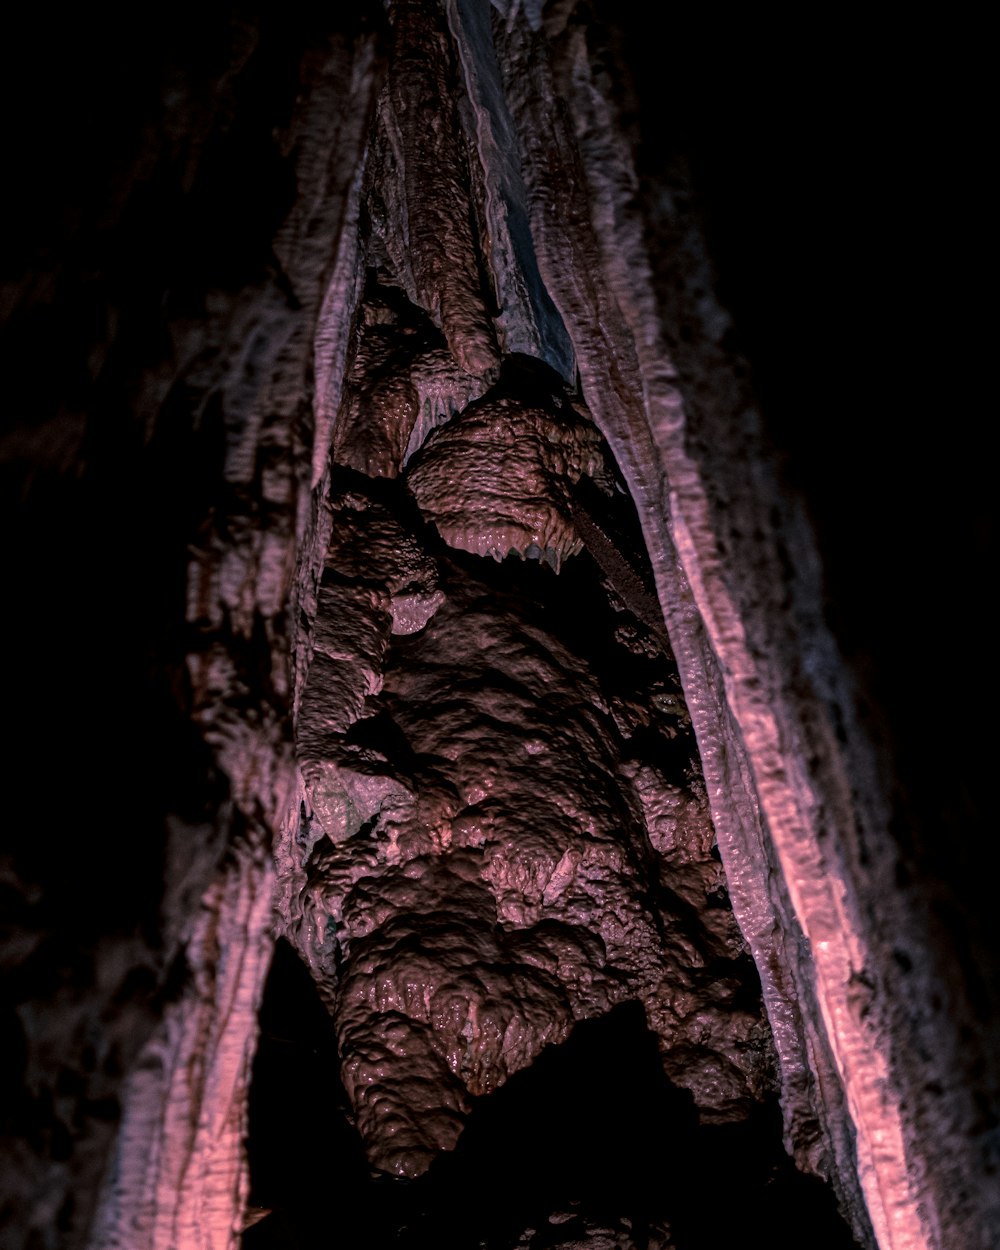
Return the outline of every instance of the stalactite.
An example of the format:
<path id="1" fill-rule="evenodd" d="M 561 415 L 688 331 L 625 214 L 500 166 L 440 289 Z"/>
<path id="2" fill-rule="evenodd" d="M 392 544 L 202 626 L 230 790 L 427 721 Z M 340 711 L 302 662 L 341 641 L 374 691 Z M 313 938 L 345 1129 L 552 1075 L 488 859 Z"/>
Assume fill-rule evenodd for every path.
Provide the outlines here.
<path id="1" fill-rule="evenodd" d="M 162 738 L 199 782 L 181 799 L 154 769 L 129 802 L 164 809 L 142 823 L 134 907 L 115 897 L 72 836 L 54 840 L 98 904 L 50 919 L 44 892 L 56 873 L 20 848 L 4 872 L 17 908 L 38 917 L 4 956 L 18 1004 L 6 1027 L 26 1063 L 11 1123 L 38 1121 L 11 1167 L 26 1213 L 11 1216 L 12 1250 L 65 1245 L 92 1250 L 233 1250 L 282 1214 L 250 1210 L 245 1135 L 258 1009 L 276 939 L 295 949 L 329 1018 L 350 1113 L 378 1184 L 425 1195 L 474 1146 L 488 1110 L 624 1019 L 638 1052 L 651 1046 L 676 1121 L 750 1132 L 781 1119 L 788 1159 L 831 1188 L 856 1245 L 883 1250 L 988 1250 L 998 1223 L 986 1056 L 968 1020 L 989 1021 L 992 990 L 972 983 L 945 1008 L 921 906 L 904 890 L 877 759 L 826 623 L 812 536 L 778 479 L 749 388 L 734 364 L 683 162 L 639 181 L 624 48 L 633 18 L 569 0 L 392 0 L 333 18 L 335 33 L 272 16 L 222 23 L 217 63 L 164 77 L 131 168 L 110 169 L 63 272 L 18 270 L 2 289 L 16 355 L 54 308 L 87 309 L 93 282 L 107 284 L 70 382 L 34 369 L 28 425 L 0 444 L 3 466 L 25 464 L 30 523 L 83 560 L 71 598 L 83 602 L 114 534 L 158 624 L 122 674 L 152 683 L 185 729 Z M 566 1196 L 536 1199 L 492 1237 L 507 1250 L 579 1246 L 691 1250 L 692 1215 L 667 1175 L 652 1178 L 664 1205 L 634 1199 L 613 1212 Z M 31 537 L 32 593 L 45 620 L 66 618 L 55 557 Z M 47 625 L 37 649 L 67 659 L 47 698 L 57 709 L 92 650 Z M 409 1229 L 387 1213 L 379 1235 L 436 1236 L 432 1202 Z M 26 969 L 69 978 L 50 1005 L 29 996 Z M 74 743 L 59 765 L 78 793 L 93 758 Z M 47 482 L 73 479 L 69 505 L 48 519 Z M 73 499 L 100 521 L 74 544 Z M 132 828 L 106 839 L 116 865 L 132 853 Z M 172 239 L 163 262 L 132 263 L 158 237 Z M 148 904 L 147 878 L 163 869 L 163 896 Z M 143 567 L 159 551 L 170 576 Z"/>

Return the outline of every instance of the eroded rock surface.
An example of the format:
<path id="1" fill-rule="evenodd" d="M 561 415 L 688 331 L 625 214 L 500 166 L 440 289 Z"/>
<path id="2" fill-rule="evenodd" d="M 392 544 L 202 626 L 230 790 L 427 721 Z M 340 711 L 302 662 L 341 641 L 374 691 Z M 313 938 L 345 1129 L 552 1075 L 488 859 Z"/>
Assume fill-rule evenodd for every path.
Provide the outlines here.
<path id="1" fill-rule="evenodd" d="M 13 89 L 15 127 L 45 115 L 28 203 L 5 236 L 26 252 L 3 270 L 4 352 L 18 390 L 0 448 L 9 498 L 27 500 L 9 582 L 21 585 L 10 657 L 24 688 L 14 854 L 4 858 L 7 1079 L 5 1246 L 236 1247 L 244 1224 L 246 1101 L 258 1001 L 273 943 L 271 850 L 277 863 L 278 927 L 294 938 L 337 1025 L 346 1082 L 373 1161 L 392 1175 L 422 1170 L 475 1116 L 585 1029 L 634 1006 L 654 1029 L 661 1063 L 711 1129 L 727 1130 L 770 1086 L 776 1052 L 787 1148 L 799 1166 L 833 1180 L 860 1242 L 890 1250 L 994 1245 L 997 1224 L 995 1063 L 976 1031 L 997 1017 L 980 951 L 945 890 L 913 905 L 923 834 L 895 832 L 843 666 L 826 634 L 811 541 L 774 474 L 719 306 L 683 169 L 635 173 L 626 137 L 636 131 L 610 6 L 489 0 L 402 0 L 320 14 L 199 15 L 198 37 L 143 10 L 149 53 L 119 64 L 92 14 L 58 70 Z M 509 1245 L 630 1244 L 623 1206 L 578 1217 L 558 1203 L 509 1234 Z M 671 130 L 661 54 L 648 52 L 646 131 Z M 695 111 L 709 102 L 675 14 L 669 82 L 687 76 Z M 329 1209 L 309 1245 L 335 1234 L 344 1186 L 331 1168 Z M 700 766 L 669 653 L 668 628 L 701 748 Z M 972 876 L 947 838 L 929 860 Z M 698 1221 L 671 1224 L 679 1246 L 701 1244 Z M 643 534 L 623 515 L 624 483 L 634 498 Z M 9 45 L 53 48 L 41 18 L 38 37 Z M 760 972 L 769 1036 L 747 947 Z M 620 17 L 643 42 L 644 18 Z"/>
<path id="2" fill-rule="evenodd" d="M 733 1116 L 768 1087 L 770 1051 L 760 1003 L 738 1007 L 753 979 L 726 897 L 676 678 L 663 655 L 635 656 L 615 635 L 611 608 L 594 603 L 606 631 L 588 640 L 604 652 L 605 677 L 598 677 L 558 630 L 558 611 L 546 608 L 541 568 L 524 568 L 537 594 L 478 584 L 474 571 L 445 563 L 442 604 L 422 632 L 390 642 L 382 673 L 364 678 L 369 693 L 347 729 L 321 710 L 334 691 L 318 652 L 316 686 L 310 676 L 299 727 L 311 757 L 304 765 L 312 814 L 304 922 L 298 938 L 336 1014 L 347 1086 L 374 1163 L 388 1171 L 414 1175 L 459 1134 L 466 1096 L 489 1092 L 581 1020 L 637 997 L 661 1040 L 666 1069 L 676 1083 L 690 1088 L 707 1116 Z M 653 744 L 668 752 L 673 777 L 647 761 Z M 378 643 L 390 637 L 385 617 L 367 620 Z M 661 689 L 660 706 L 646 704 L 646 691 Z M 601 593 L 593 572 L 588 590 Z M 619 667 L 633 680 L 614 680 Z"/>
<path id="3" fill-rule="evenodd" d="M 471 144 L 448 103 L 460 70 L 441 9 L 408 3 L 392 7 L 397 46 L 381 101 L 362 201 L 364 291 L 346 364 L 346 382 L 333 435 L 327 550 L 311 604 L 296 729 L 305 815 L 280 853 L 282 917 L 337 1023 L 344 1080 L 371 1163 L 385 1173 L 414 1176 L 457 1143 L 471 1099 L 491 1091 L 586 1019 L 629 1001 L 641 1002 L 671 1080 L 690 1091 L 705 1120 L 737 1118 L 774 1088 L 774 1056 L 755 974 L 730 909 L 691 728 L 628 493 L 582 397 L 549 364 L 565 366 L 558 321 L 537 296 L 538 272 L 524 245 L 492 248 L 487 233 L 469 233 L 469 217 L 510 227 L 525 191 L 519 179 L 480 162 L 489 131 L 512 122 L 482 54 L 460 42 L 463 72 L 480 107 Z M 486 36 L 469 9 L 448 16 L 480 42 Z M 544 364 L 510 352 L 530 331 Z M 490 291 L 509 293 L 508 312 L 492 307 Z"/>
<path id="4" fill-rule="evenodd" d="M 512 553 L 524 556 L 544 556 L 557 570 L 562 559 L 581 550 L 583 542 L 573 519 L 572 488 L 584 474 L 593 477 L 603 468 L 597 429 L 567 407 L 557 414 L 510 399 L 495 399 L 466 410 L 430 435 L 407 474 L 407 483 L 424 512 L 450 546 L 500 559 Z"/>
<path id="5" fill-rule="evenodd" d="M 458 1140 L 472 1098 L 490 1092 L 583 1020 L 638 999 L 660 1043 L 665 1070 L 710 1120 L 740 1117 L 773 1086 L 773 1055 L 756 979 L 727 901 L 690 723 L 664 638 L 644 625 L 584 549 L 584 530 L 575 523 L 573 491 L 588 478 L 592 533 L 604 506 L 605 564 L 615 528 L 635 527 L 602 439 L 583 411 L 566 403 L 558 378 L 516 374 L 432 431 L 397 483 L 380 472 L 337 471 L 330 500 L 333 519 L 297 732 L 309 817 L 300 831 L 293 938 L 313 971 L 338 1027 L 345 1085 L 373 1166 L 393 1174 L 415 1176 Z M 384 356 L 374 363 L 360 348 L 349 412 L 354 423 L 376 410 L 386 431 Z M 409 436 L 390 436 L 398 453 Z"/>

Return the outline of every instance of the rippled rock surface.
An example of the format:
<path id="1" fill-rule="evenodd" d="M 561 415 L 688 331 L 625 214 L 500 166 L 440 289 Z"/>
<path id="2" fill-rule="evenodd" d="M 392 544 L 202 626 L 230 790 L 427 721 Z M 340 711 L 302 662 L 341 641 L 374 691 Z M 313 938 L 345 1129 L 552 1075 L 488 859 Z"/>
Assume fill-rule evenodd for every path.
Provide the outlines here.
<path id="1" fill-rule="evenodd" d="M 401 1249 L 578 1245 L 797 1246 L 819 1207 L 784 1201 L 808 1173 L 851 1223 L 820 1219 L 831 1240 L 890 1250 L 992 1250 L 998 1239 L 996 987 L 989 836 L 970 827 L 966 782 L 990 778 L 979 688 L 948 661 L 977 655 L 975 593 L 985 580 L 966 442 L 932 418 L 918 441 L 900 386 L 927 393 L 924 363 L 891 369 L 891 403 L 856 384 L 866 317 L 881 359 L 896 321 L 887 256 L 902 234 L 875 231 L 845 123 L 871 43 L 826 25 L 814 47 L 848 52 L 824 81 L 819 57 L 788 59 L 757 14 L 720 24 L 674 7 L 668 43 L 636 7 L 562 0 L 365 0 L 326 8 L 135 9 L 128 17 L 18 9 L 5 46 L 10 152 L 0 290 L 6 404 L 0 433 L 12 780 L 1 869 L 5 1150 L 0 1235 L 5 1250 L 286 1250 L 329 1242 Z M 811 499 L 839 550 L 826 584 L 806 515 L 783 475 L 780 427 L 829 479 Z M 748 252 L 742 326 L 713 297 L 729 220 Z M 305 1042 L 267 999 L 292 962 L 321 1023 Z M 772 333 L 763 415 L 739 351 L 747 314 Z M 853 140 L 885 171 L 884 132 L 867 113 Z M 605 1029 L 631 1031 L 633 1046 L 573 1050 Z M 954 729 L 958 765 L 942 767 L 943 725 Z M 927 665 L 946 674 L 928 720 Z M 883 724 L 876 706 L 895 680 L 898 700 Z M 709 143 L 686 166 L 688 128 Z"/>
<path id="2" fill-rule="evenodd" d="M 298 924 L 292 932 L 336 1020 L 346 1087 L 373 1166 L 392 1174 L 417 1176 L 459 1137 L 472 1098 L 488 1093 L 569 1034 L 575 1023 L 637 1000 L 659 1041 L 664 1068 L 677 1085 L 690 1090 L 705 1121 L 739 1119 L 774 1087 L 774 1055 L 753 967 L 728 904 L 689 717 L 666 642 L 630 609 L 584 544 L 585 533 L 619 534 L 617 565 L 652 592 L 649 567 L 621 553 L 641 547 L 636 521 L 602 439 L 583 410 L 570 408 L 557 377 L 515 372 L 481 399 L 433 430 L 397 481 L 339 470 L 331 494 L 332 523 L 297 731 L 309 816 L 299 835 L 304 850 Z M 370 398 L 358 384 L 350 403 L 358 421 L 378 408 L 387 383 L 380 363 Z M 575 524 L 582 477 L 590 480 L 589 529 Z"/>

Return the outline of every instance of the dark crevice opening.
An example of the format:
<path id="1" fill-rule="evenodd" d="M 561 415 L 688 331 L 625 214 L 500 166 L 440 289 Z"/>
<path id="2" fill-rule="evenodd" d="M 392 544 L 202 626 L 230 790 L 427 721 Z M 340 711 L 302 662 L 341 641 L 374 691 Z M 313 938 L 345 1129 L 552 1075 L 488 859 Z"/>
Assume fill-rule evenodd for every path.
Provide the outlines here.
<path id="1" fill-rule="evenodd" d="M 536 1062 L 489 1096 L 478 1099 L 457 1147 L 415 1182 L 370 1175 L 341 1084 L 335 1031 L 307 970 L 287 943 L 279 940 L 260 1012 L 261 1034 L 250 1093 L 249 1153 L 252 1183 L 251 1206 L 272 1211 L 243 1234 L 243 1250 L 303 1250 L 333 1245 L 371 1250 L 507 1250 L 528 1227 L 535 1230 L 530 1250 L 557 1246 L 589 1224 L 626 1230 L 639 1250 L 649 1244 L 650 1230 L 667 1225 L 677 1250 L 715 1250 L 746 1242 L 797 1250 L 806 1238 L 812 1250 L 851 1250 L 856 1246 L 826 1185 L 797 1171 L 782 1149 L 780 1112 L 775 1099 L 740 1124 L 702 1126 L 689 1094 L 673 1086 L 663 1073 L 656 1042 L 637 1003 L 626 1003 L 602 1018 L 578 1024 L 565 1044 L 546 1048 Z"/>

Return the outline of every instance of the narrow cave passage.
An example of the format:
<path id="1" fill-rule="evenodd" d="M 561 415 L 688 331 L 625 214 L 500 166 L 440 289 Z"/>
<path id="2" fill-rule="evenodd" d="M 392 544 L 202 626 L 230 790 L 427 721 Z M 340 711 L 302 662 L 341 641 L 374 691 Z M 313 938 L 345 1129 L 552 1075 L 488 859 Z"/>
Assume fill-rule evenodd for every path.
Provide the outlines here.
<path id="1" fill-rule="evenodd" d="M 547 1250 L 584 1244 L 671 1250 L 722 1250 L 747 1241 L 778 1250 L 796 1250 L 806 1242 L 817 1250 L 852 1250 L 856 1246 L 825 1185 L 796 1171 L 781 1147 L 780 1111 L 772 1097 L 741 1124 L 701 1126 L 690 1096 L 667 1080 L 640 1006 L 627 1002 L 601 1019 L 579 1024 L 563 1044 L 548 1048 L 531 1067 L 513 1076 L 500 1091 L 477 1100 L 457 1148 L 415 1182 L 370 1174 L 341 1082 L 334 1029 L 308 972 L 289 945 L 280 941 L 259 1016 L 262 1030 L 250 1093 L 251 1210 L 269 1213 L 243 1234 L 242 1250 L 303 1250 L 330 1245 L 373 1250 L 509 1250 Z"/>
<path id="2" fill-rule="evenodd" d="M 859 367 L 891 357 L 891 313 L 901 302 L 877 194 L 911 128 L 924 169 L 928 135 L 875 103 L 938 99 L 923 89 L 884 90 L 900 42 L 805 28 L 794 64 L 765 22 L 720 23 L 677 11 L 667 48 L 640 10 L 594 0 L 391 0 L 305 14 L 277 4 L 189 17 L 146 7 L 127 24 L 32 15 L 9 38 L 14 152 L 2 287 L 10 398 L 0 459 L 15 512 L 7 534 L 15 752 L 2 896 L 10 1100 L 0 1220 L 4 1249 L 138 1250 L 239 1244 L 246 1191 L 243 1140 L 258 1007 L 277 930 L 285 936 L 271 981 L 294 967 L 327 1049 L 289 1046 L 296 1007 L 281 1008 L 260 1048 L 251 1143 L 256 1201 L 276 1211 L 246 1235 L 280 1244 L 445 1241 L 476 1175 L 445 1196 L 479 1130 L 555 1059 L 641 1009 L 664 1078 L 678 1094 L 663 1114 L 698 1140 L 665 1166 L 733 1236 L 770 1195 L 787 1211 L 766 1034 L 745 950 L 732 942 L 727 883 L 776 1028 L 785 1138 L 801 1168 L 832 1179 L 861 1245 L 992 1248 L 998 1221 L 995 1008 L 990 1016 L 990 882 L 969 797 L 976 759 L 938 768 L 927 657 L 965 657 L 982 612 L 959 610 L 982 580 L 967 439 L 948 426 L 917 440 L 898 383 L 927 369 L 888 368 L 889 404 L 859 382 Z M 451 525 L 427 494 L 429 441 L 459 416 L 473 426 L 485 399 L 528 431 L 600 428 L 635 493 L 702 752 L 718 847 L 709 844 L 671 678 L 656 675 L 659 630 L 632 544 L 614 524 L 625 497 L 586 470 L 563 491 L 560 544 L 494 563 L 495 535 Z M 491 755 L 522 767 L 524 785 L 480 795 L 431 739 L 433 649 L 467 665 L 493 611 L 520 622 L 542 650 L 583 661 L 593 717 L 533 700 L 542 732 L 519 739 L 509 718 Z M 353 1094 L 415 1088 L 374 1053 L 382 1040 L 418 1050 L 442 1102 L 413 1109 L 435 1132 L 381 1162 L 416 1174 L 371 1178 L 379 1108 L 361 1136 L 339 1070 L 348 1061 Z M 551 810 L 559 785 L 538 745 L 594 725 L 615 838 L 573 848 Z M 331 509 L 374 539 L 396 526 L 427 585 L 345 560 L 344 529 L 325 563 Z M 693 1197 L 643 1204 L 619 1194 L 589 1219 L 670 1224 L 672 1242 L 704 1244 Z M 341 609 L 368 598 L 377 631 L 371 656 L 339 654 Z M 646 939 L 626 944 L 592 896 L 616 886 Z M 499 633 L 487 662 L 492 698 L 516 703 L 520 691 Z M 305 685 L 311 674 L 346 677 L 352 720 Z M 538 805 L 548 813 L 524 839 L 475 837 Z M 543 1240 L 584 1233 L 525 1204 L 515 1214 Z M 670 829 L 682 807 L 706 841 L 685 862 Z M 623 685 L 645 692 L 651 720 L 620 715 Z M 467 923 L 445 977 L 442 916 Z M 961 162 L 950 161 L 945 199 L 960 206 Z M 464 762 L 469 782 L 492 761 L 481 743 Z M 765 1186 L 747 1161 L 774 1158 L 777 1178 Z M 975 710 L 981 685 L 959 680 L 952 689 Z M 530 987 L 544 1010 L 507 1010 Z M 472 678 L 449 706 L 474 711 Z M 822 1219 L 795 1216 L 811 1244 Z M 331 1166 L 327 1138 L 348 1143 Z"/>
<path id="3" fill-rule="evenodd" d="M 324 506 L 320 559 L 301 573 L 294 736 L 302 806 L 277 857 L 282 932 L 302 959 L 331 1018 L 343 1094 L 360 1139 L 387 1245 L 571 1246 L 595 1237 L 622 1248 L 707 1244 L 691 1202 L 696 1161 L 710 1174 L 734 1170 L 725 1142 L 768 1121 L 777 1152 L 777 1058 L 751 953 L 731 910 L 693 730 L 630 491 L 638 449 L 607 444 L 605 390 L 621 399 L 621 362 L 583 327 L 608 316 L 606 294 L 571 292 L 550 263 L 544 282 L 532 240 L 515 229 L 536 153 L 527 138 L 553 101 L 521 90 L 535 75 L 503 76 L 524 50 L 515 28 L 476 28 L 464 53 L 452 42 L 459 16 L 406 0 L 393 7 L 395 43 L 364 169 L 351 317 L 317 334 L 318 425 L 329 432 L 329 461 L 312 463 Z M 501 133 L 528 108 L 521 169 L 491 172 L 470 114 L 457 106 L 462 82 Z M 598 260 L 582 237 L 558 263 L 588 272 Z M 573 158 L 560 150 L 566 185 L 575 185 Z M 478 101 L 473 63 L 494 96 Z"/>
<path id="4" fill-rule="evenodd" d="M 333 519 L 299 721 L 299 749 L 311 811 L 301 823 L 303 865 L 289 938 L 279 949 L 262 1010 L 262 1037 L 251 1094 L 250 1155 L 254 1205 L 272 1211 L 244 1235 L 245 1250 L 345 1241 L 346 1245 L 544 1250 L 588 1244 L 655 1250 L 727 1246 L 750 1230 L 771 1246 L 798 1245 L 805 1226 L 815 1246 L 854 1246 L 826 1187 L 797 1173 L 782 1149 L 775 1061 L 755 967 L 731 912 L 680 682 L 661 623 L 635 510 L 608 450 L 578 405 L 568 416 L 564 385 L 545 368 L 510 360 L 484 396 L 426 434 L 399 477 L 336 467 L 329 492 Z M 510 474 L 512 446 L 546 466 L 533 481 Z M 591 440 L 587 472 L 571 470 L 575 442 Z M 484 528 L 482 499 L 511 519 Z"/>
<path id="5" fill-rule="evenodd" d="M 717 1123 L 743 1118 L 773 1085 L 775 1060 L 753 964 L 730 910 L 687 709 L 656 603 L 635 513 L 609 452 L 579 401 L 571 407 L 555 374 L 510 361 L 484 395 L 429 432 L 399 477 L 339 468 L 330 487 L 333 525 L 318 598 L 312 659 L 302 697 L 297 739 L 309 810 L 299 830 L 303 872 L 287 914 L 302 917 L 289 929 L 335 1019 L 345 1082 L 373 1168 L 415 1178 L 455 1144 L 475 1098 L 490 1092 L 585 1020 L 632 1000 L 643 1004 L 670 1079 L 692 1092 L 703 1116 Z M 352 431 L 387 428 L 371 419 L 371 395 Z"/>

